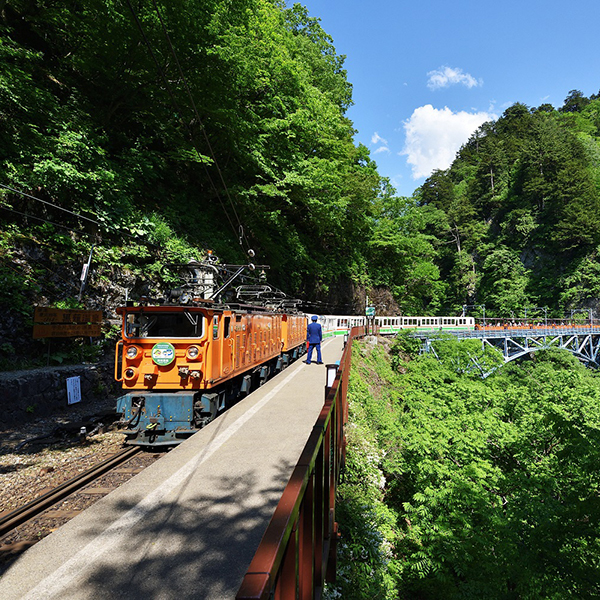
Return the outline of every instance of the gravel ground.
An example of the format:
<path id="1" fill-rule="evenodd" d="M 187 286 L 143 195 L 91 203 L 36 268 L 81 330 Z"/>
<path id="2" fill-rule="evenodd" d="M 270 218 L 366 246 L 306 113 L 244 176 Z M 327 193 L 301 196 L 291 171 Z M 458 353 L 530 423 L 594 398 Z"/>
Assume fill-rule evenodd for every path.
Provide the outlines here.
<path id="1" fill-rule="evenodd" d="M 56 438 L 31 441 L 19 448 L 22 442 L 51 433 L 59 427 L 64 428 L 67 424 L 85 420 L 86 416 L 110 411 L 114 406 L 114 400 L 106 398 L 106 401 L 86 405 L 46 419 L 42 419 L 15 429 L 0 431 L 0 513 L 9 512 L 34 499 L 43 493 L 93 466 L 121 449 L 124 435 L 116 431 L 109 431 L 88 437 L 85 443 L 79 443 L 76 436 L 71 438 L 59 434 Z"/>
<path id="2" fill-rule="evenodd" d="M 111 407 L 115 405 L 112 399 L 97 404 L 45 419 L 21 427 L 0 432 L 0 515 L 11 512 L 118 452 L 122 449 L 124 436 L 109 425 L 114 419 L 114 413 L 108 419 L 106 402 Z M 54 531 L 108 493 L 160 458 L 161 453 L 141 453 L 133 457 L 123 467 L 110 471 L 77 492 L 68 496 L 54 506 L 0 537 L 0 577 L 21 554 L 38 541 Z M 82 444 L 77 433 L 84 422 L 89 422 L 88 417 L 94 414 L 102 415 L 102 422 L 107 425 L 108 431 L 87 437 Z M 35 439 L 56 431 L 59 427 L 58 433 L 49 438 Z M 88 425 L 88 432 L 94 427 L 93 423 Z"/>

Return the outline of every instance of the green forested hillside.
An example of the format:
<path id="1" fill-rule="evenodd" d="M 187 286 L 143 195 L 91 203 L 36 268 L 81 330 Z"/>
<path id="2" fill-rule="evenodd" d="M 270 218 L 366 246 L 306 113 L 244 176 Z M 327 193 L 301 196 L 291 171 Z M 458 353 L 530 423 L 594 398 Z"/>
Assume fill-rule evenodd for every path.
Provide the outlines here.
<path id="1" fill-rule="evenodd" d="M 95 0 L 60 3 L 12 0 L 0 3 L 0 185 L 0 275 L 3 281 L 0 301 L 9 332 L 30 316 L 32 303 L 75 303 L 80 270 L 92 244 L 96 244 L 88 305 L 108 308 L 108 300 L 122 303 L 126 289 L 135 297 L 157 283 L 162 263 L 197 257 L 210 247 L 226 262 L 245 262 L 248 247 L 256 252 L 255 262 L 270 265 L 269 280 L 292 296 L 332 301 L 338 311 L 351 312 L 361 305 L 352 303 L 355 285 L 369 285 L 369 243 L 376 201 L 390 193 L 365 148 L 354 143 L 352 123 L 344 115 L 351 102 L 351 86 L 330 38 L 300 4 L 288 9 L 277 0 L 139 2 Z"/>
<path id="2" fill-rule="evenodd" d="M 520 315 L 525 307 L 548 306 L 560 317 L 565 309 L 597 308 L 600 289 L 598 250 L 600 239 L 600 99 L 583 97 L 578 91 L 572 91 L 559 111 L 546 104 L 533 110 L 519 103 L 511 107 L 495 122 L 484 124 L 461 150 L 450 169 L 434 173 L 418 191 L 417 196 L 428 219 L 426 231 L 435 237 L 438 253 L 436 258 L 445 286 L 444 304 L 448 307 L 482 302 L 498 316 L 508 316 L 511 311 Z"/>
<path id="3" fill-rule="evenodd" d="M 352 88 L 332 39 L 299 3 L 288 9 L 281 0 L 174 0 L 170 2 L 6 0 L 0 4 L 0 303 L 0 335 L 18 340 L 27 329 L 33 303 L 76 305 L 81 266 L 95 243 L 88 306 L 108 309 L 126 297 L 147 293 L 160 283 L 162 264 L 197 257 L 210 247 L 226 262 L 245 262 L 247 248 L 255 249 L 257 263 L 270 265 L 269 281 L 295 297 L 324 302 L 323 312 L 361 312 L 367 291 L 381 313 L 454 313 L 464 304 L 485 304 L 488 315 L 505 316 L 531 306 L 547 306 L 560 317 L 567 308 L 595 307 L 599 291 L 600 195 L 600 100 L 571 92 L 560 109 L 545 105 L 533 110 L 517 103 L 495 122 L 483 125 L 463 148 L 449 170 L 434 173 L 411 198 L 401 198 L 379 173 L 366 147 L 355 144 L 353 125 L 345 114 L 352 101 Z"/>
<path id="4" fill-rule="evenodd" d="M 354 145 L 352 124 L 344 115 L 351 102 L 351 87 L 330 38 L 300 5 L 284 10 L 282 3 L 263 0 L 197 2 L 185 0 L 160 4 L 117 2 L 94 0 L 85 3 L 5 2 L 2 9 L 0 52 L 0 160 L 4 183 L 100 222 L 92 231 L 104 245 L 123 245 L 123 232 L 139 236 L 139 242 L 161 243 L 155 232 L 160 221 L 198 248 L 214 248 L 224 260 L 243 260 L 239 227 L 260 261 L 271 263 L 274 282 L 293 292 L 310 292 L 341 277 L 365 279 L 364 261 L 373 202 L 381 193 L 382 182 L 365 148 Z M 86 223 L 2 189 L 4 205 L 79 229 Z M 6 210 L 2 221 L 22 223 Z"/>

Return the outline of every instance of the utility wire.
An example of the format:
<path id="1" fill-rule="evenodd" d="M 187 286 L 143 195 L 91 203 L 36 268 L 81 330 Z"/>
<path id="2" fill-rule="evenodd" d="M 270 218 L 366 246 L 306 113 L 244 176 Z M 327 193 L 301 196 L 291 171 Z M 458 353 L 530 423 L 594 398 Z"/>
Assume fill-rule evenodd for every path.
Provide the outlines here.
<path id="1" fill-rule="evenodd" d="M 65 229 L 69 231 L 83 235 L 90 235 L 89 233 L 79 230 L 74 229 L 54 222 L 46 219 L 18 211 L 13 209 L 6 206 L 0 205 L 0 209 L 17 214 L 24 217 L 38 220 L 61 228 Z"/>
<path id="2" fill-rule="evenodd" d="M 165 36 L 168 42 L 171 53 L 174 58 L 181 78 L 184 84 L 193 109 L 194 113 L 199 124 L 211 156 L 217 169 L 220 179 L 230 204 L 239 227 L 240 244 L 244 238 L 249 249 L 249 244 L 239 217 L 220 168 L 217 161 L 216 157 L 199 113 L 186 77 L 183 72 L 177 55 L 157 4 L 156 0 L 152 0 L 154 8 L 162 27 Z"/>
<path id="3" fill-rule="evenodd" d="M 1 183 L 0 186 L 13 192 L 37 201 L 49 206 L 68 213 L 74 216 L 88 221 L 97 225 L 101 228 L 105 227 L 99 222 L 54 204 L 31 195 Z M 43 218 L 20 212 L 4 205 L 0 204 L 0 208 L 28 218 L 36 219 L 65 229 L 69 231 L 83 235 L 91 235 L 90 233 L 68 227 Z M 120 235 L 127 237 L 139 242 L 140 238 L 124 232 L 120 232 Z M 160 247 L 153 243 L 145 240 L 141 240 L 145 245 L 160 249 Z"/>
<path id="4" fill-rule="evenodd" d="M 82 219 L 86 220 L 95 224 L 101 227 L 103 226 L 99 222 L 79 214 L 73 212 L 69 210 L 59 206 L 38 198 L 26 193 L 3 184 L 0 184 L 0 187 L 7 189 L 13 192 L 24 196 L 47 205 L 65 212 Z"/>
<path id="5" fill-rule="evenodd" d="M 162 80 L 174 106 L 179 114 L 183 116 L 183 112 L 174 96 L 168 79 L 154 52 L 139 18 L 130 1 L 126 0 L 127 4 L 134 19 L 146 46 L 158 70 Z M 230 217 L 220 196 L 217 188 L 210 174 L 206 165 L 202 163 L 206 174 L 209 181 L 214 190 L 232 229 L 237 236 L 239 233 Z M 193 145 L 200 156 L 201 153 L 196 143 L 190 125 L 184 123 L 188 130 Z"/>

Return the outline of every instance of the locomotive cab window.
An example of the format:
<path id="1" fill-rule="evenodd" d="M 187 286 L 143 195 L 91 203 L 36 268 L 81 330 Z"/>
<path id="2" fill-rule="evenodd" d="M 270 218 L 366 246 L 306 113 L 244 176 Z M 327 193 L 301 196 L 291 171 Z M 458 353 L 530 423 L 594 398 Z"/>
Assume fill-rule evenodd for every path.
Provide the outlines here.
<path id="1" fill-rule="evenodd" d="M 181 312 L 169 312 L 161 313 L 157 312 L 149 313 L 133 312 L 125 314 L 125 333 L 127 338 L 192 338 L 203 337 L 205 328 L 205 318 L 201 313 Z"/>
<path id="2" fill-rule="evenodd" d="M 231 317 L 228 316 L 224 318 L 224 338 L 229 338 L 230 334 L 230 329 Z"/>

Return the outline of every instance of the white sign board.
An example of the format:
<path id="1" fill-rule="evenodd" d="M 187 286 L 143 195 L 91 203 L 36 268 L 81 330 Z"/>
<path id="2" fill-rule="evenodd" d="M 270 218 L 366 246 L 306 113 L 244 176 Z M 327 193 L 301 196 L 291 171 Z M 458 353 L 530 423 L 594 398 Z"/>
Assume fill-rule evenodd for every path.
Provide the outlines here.
<path id="1" fill-rule="evenodd" d="M 67 391 L 68 404 L 70 405 L 81 401 L 81 395 L 80 376 L 76 376 L 66 379 Z"/>

